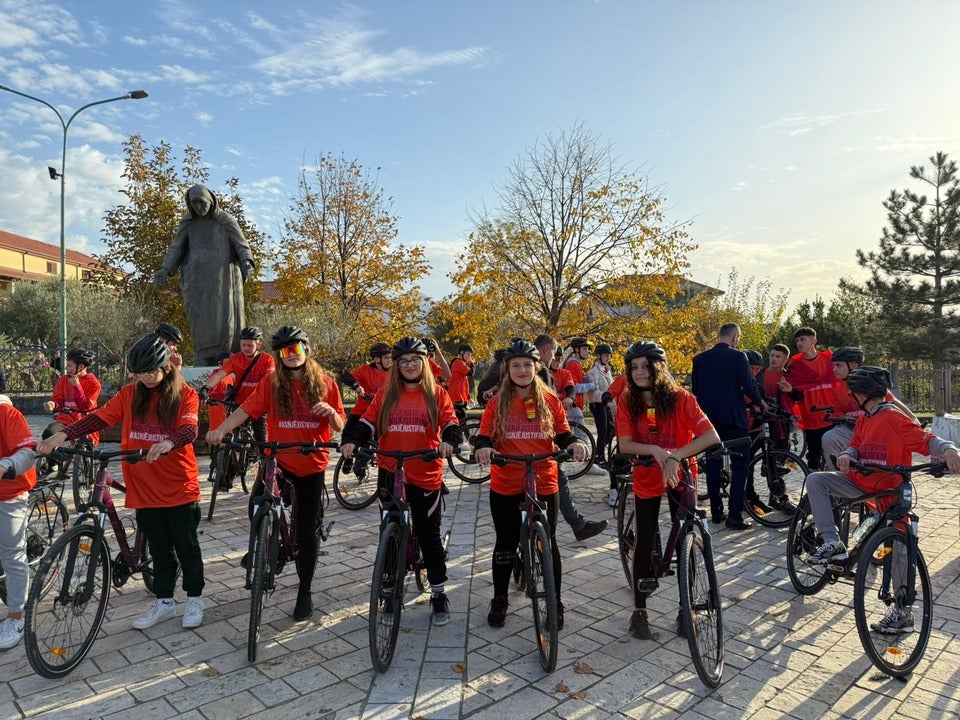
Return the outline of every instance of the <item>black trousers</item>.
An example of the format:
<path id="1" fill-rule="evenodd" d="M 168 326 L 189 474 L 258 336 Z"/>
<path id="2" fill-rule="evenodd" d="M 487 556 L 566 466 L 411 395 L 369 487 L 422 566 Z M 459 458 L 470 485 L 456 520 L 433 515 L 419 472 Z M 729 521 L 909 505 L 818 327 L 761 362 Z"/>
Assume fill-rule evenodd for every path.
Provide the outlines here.
<path id="1" fill-rule="evenodd" d="M 447 571 L 441 535 L 442 511 L 443 506 L 439 488 L 435 491 L 427 491 L 408 482 L 405 485 L 406 499 L 410 510 L 417 542 L 420 548 L 427 571 L 428 580 L 432 586 L 443 584 L 447 579 Z M 393 486 L 394 472 L 378 469 L 378 486 L 380 490 L 380 508 L 384 508 L 384 502 L 389 503 Z"/>
<path id="2" fill-rule="evenodd" d="M 646 608 L 646 598 L 649 593 L 640 591 L 640 579 L 658 579 L 660 575 L 660 568 L 655 566 L 654 551 L 656 547 L 656 540 L 659 529 L 659 515 L 662 496 L 651 498 L 635 498 L 635 542 L 632 569 L 634 601 L 635 608 L 642 609 Z M 671 488 L 667 493 L 672 523 L 680 506 L 680 492 Z"/>
<path id="3" fill-rule="evenodd" d="M 495 596 L 507 596 L 514 558 L 521 538 L 522 525 L 521 506 L 525 498 L 523 493 L 515 495 L 503 495 L 490 490 L 489 497 L 492 518 L 496 534 L 492 565 L 492 574 Z M 556 529 L 559 511 L 558 492 L 550 495 L 543 495 L 538 498 L 546 503 L 547 509 L 548 532 L 550 536 L 557 598 L 560 602 L 561 580 L 562 571 L 560 553 L 556 539 Z"/>
<path id="4" fill-rule="evenodd" d="M 168 508 L 145 508 L 136 510 L 137 523 L 144 532 L 153 561 L 155 596 L 160 599 L 173 598 L 178 566 L 182 569 L 182 587 L 190 597 L 200 596 L 205 585 L 202 558 L 197 531 L 201 513 L 198 502 Z"/>

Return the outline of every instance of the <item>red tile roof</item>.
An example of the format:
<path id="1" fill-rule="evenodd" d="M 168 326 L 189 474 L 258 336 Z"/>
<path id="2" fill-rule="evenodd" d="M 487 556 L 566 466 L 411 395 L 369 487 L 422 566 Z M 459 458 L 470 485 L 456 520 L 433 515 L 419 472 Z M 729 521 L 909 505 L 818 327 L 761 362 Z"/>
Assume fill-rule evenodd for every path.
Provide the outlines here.
<path id="1" fill-rule="evenodd" d="M 45 257 L 58 261 L 60 257 L 60 245 L 49 244 L 4 231 L 0 229 L 0 247 L 8 248 L 29 253 L 34 256 Z M 66 248 L 67 263 L 82 266 L 102 267 L 102 263 L 91 256 Z"/>

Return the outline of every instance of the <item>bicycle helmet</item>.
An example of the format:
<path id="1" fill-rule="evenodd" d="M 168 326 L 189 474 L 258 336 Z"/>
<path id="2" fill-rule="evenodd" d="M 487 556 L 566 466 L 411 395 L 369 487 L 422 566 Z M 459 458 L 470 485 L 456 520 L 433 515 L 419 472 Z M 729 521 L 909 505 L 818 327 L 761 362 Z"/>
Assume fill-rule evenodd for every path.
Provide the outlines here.
<path id="1" fill-rule="evenodd" d="M 81 364 L 87 367 L 91 366 L 95 359 L 95 354 L 89 350 L 81 348 L 75 348 L 68 351 L 67 356 L 67 360 L 75 363 L 79 365 Z"/>
<path id="2" fill-rule="evenodd" d="M 272 349 L 275 350 L 300 343 L 309 344 L 309 339 L 306 333 L 299 326 L 285 325 L 277 330 L 272 337 Z"/>
<path id="3" fill-rule="evenodd" d="M 428 353 L 427 345 L 421 339 L 414 337 L 403 337 L 394 345 L 391 352 L 391 356 L 393 360 L 397 360 L 401 356 L 407 354 L 415 354 L 426 357 Z"/>
<path id="4" fill-rule="evenodd" d="M 180 330 L 171 324 L 167 323 L 161 323 L 155 328 L 154 333 L 166 341 L 171 341 L 177 344 L 183 343 L 184 339 Z"/>
<path id="5" fill-rule="evenodd" d="M 423 338 L 422 341 L 428 353 L 432 353 L 437 351 L 437 345 L 432 339 L 428 338 Z"/>
<path id="6" fill-rule="evenodd" d="M 507 348 L 503 358 L 505 363 L 514 358 L 523 357 L 530 358 L 538 362 L 540 361 L 540 354 L 536 347 L 532 344 L 524 340 L 520 339 L 515 341 Z"/>
<path id="7" fill-rule="evenodd" d="M 370 358 L 374 359 L 391 353 L 391 346 L 386 343 L 378 342 L 370 346 L 368 353 Z"/>
<path id="8" fill-rule="evenodd" d="M 861 348 L 844 346 L 836 349 L 832 351 L 831 362 L 845 362 L 847 363 L 854 362 L 859 364 L 864 362 L 864 354 Z"/>
<path id="9" fill-rule="evenodd" d="M 127 370 L 133 373 L 147 373 L 163 367 L 169 362 L 170 351 L 164 339 L 156 333 L 152 333 L 143 337 L 132 346 L 128 353 L 127 360 Z"/>
<path id="10" fill-rule="evenodd" d="M 586 338 L 578 336 L 571 339 L 569 346 L 572 349 L 577 349 L 581 347 L 587 346 L 588 348 L 589 344 Z"/>
<path id="11" fill-rule="evenodd" d="M 263 334 L 261 328 L 254 326 L 242 328 L 240 335 L 240 340 L 251 340 L 258 341 L 262 340 Z"/>
<path id="12" fill-rule="evenodd" d="M 760 352 L 753 350 L 746 350 L 742 352 L 747 356 L 749 366 L 755 366 L 759 367 L 763 365 L 763 358 Z"/>
<path id="13" fill-rule="evenodd" d="M 597 345 L 594 351 L 595 356 L 599 356 L 605 354 L 613 355 L 613 350 L 610 344 L 602 343 Z"/>
<path id="14" fill-rule="evenodd" d="M 846 380 L 847 386 L 851 392 L 864 395 L 869 398 L 884 397 L 891 386 L 891 379 L 888 369 L 870 366 L 863 366 L 850 372 Z"/>
<path id="15" fill-rule="evenodd" d="M 457 351 L 459 355 L 465 352 L 473 352 L 473 349 L 471 345 L 464 343 L 459 345 Z"/>
<path id="16" fill-rule="evenodd" d="M 644 357 L 651 361 L 665 362 L 667 358 L 664 349 L 657 343 L 650 341 L 641 341 L 633 344 L 629 347 L 625 353 L 624 358 L 625 365 L 629 370 L 631 361 L 636 358 Z"/>

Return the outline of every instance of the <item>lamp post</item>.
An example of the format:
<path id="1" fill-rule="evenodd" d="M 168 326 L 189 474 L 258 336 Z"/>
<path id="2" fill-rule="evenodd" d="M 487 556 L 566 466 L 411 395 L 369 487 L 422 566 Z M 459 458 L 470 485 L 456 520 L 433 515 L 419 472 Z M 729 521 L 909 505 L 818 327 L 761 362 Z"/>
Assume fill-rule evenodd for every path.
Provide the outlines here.
<path id="1" fill-rule="evenodd" d="M 89 103 L 79 108 L 65 121 L 57 108 L 43 99 L 0 85 L 0 89 L 40 103 L 51 109 L 57 117 L 63 129 L 62 156 L 61 168 L 58 174 L 54 168 L 48 168 L 51 179 L 60 179 L 60 290 L 59 294 L 60 308 L 59 349 L 60 353 L 61 373 L 66 367 L 66 250 L 65 239 L 65 170 L 68 130 L 74 119 L 83 111 L 91 107 L 122 100 L 147 98 L 148 94 L 142 90 L 135 90 L 119 96 Z"/>

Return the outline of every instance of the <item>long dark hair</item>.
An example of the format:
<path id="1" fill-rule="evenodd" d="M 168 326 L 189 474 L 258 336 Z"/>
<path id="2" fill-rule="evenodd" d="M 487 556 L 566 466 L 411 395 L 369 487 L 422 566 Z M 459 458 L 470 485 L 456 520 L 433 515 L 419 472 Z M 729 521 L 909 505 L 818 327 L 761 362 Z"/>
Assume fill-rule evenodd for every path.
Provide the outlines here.
<path id="1" fill-rule="evenodd" d="M 167 362 L 162 368 L 163 378 L 155 388 L 148 388 L 137 380 L 131 408 L 133 417 L 138 420 L 146 420 L 151 405 L 151 401 L 155 394 L 159 395 L 156 410 L 156 416 L 162 425 L 169 426 L 175 426 L 177 419 L 183 390 L 185 383 L 182 376 L 171 363 Z"/>
<path id="2" fill-rule="evenodd" d="M 312 358 L 307 344 L 305 363 L 297 369 L 301 370 L 303 375 L 302 379 L 304 399 L 309 408 L 326 399 L 327 386 L 324 380 L 326 374 L 318 362 Z M 278 350 L 273 353 L 276 367 L 271 379 L 274 404 L 278 411 L 278 415 L 288 419 L 293 417 L 293 396 L 292 379 L 282 364 Z"/>
<path id="3" fill-rule="evenodd" d="M 675 408 L 680 389 L 667 367 L 666 361 L 661 361 L 647 358 L 652 381 L 651 388 L 653 396 L 653 408 L 658 418 L 664 418 L 671 414 Z M 627 408 L 632 420 L 635 421 L 646 412 L 648 405 L 642 400 L 642 392 L 633 381 L 631 367 L 626 367 L 627 381 L 624 395 Z"/>

